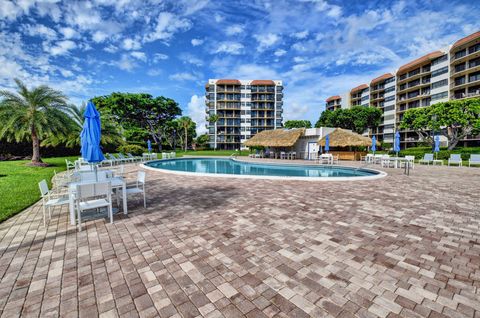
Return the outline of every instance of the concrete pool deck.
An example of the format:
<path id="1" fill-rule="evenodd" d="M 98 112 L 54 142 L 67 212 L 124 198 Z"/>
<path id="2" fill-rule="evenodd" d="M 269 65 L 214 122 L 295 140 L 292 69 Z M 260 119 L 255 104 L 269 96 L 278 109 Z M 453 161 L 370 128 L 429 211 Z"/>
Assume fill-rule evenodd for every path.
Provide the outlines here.
<path id="1" fill-rule="evenodd" d="M 0 317 L 30 316 L 35 317 L 136 317 L 308 317 L 480 317 L 480 168 L 430 167 L 416 165 L 410 176 L 403 175 L 403 170 L 375 168 L 389 172 L 385 178 L 370 181 L 315 183 L 310 182 L 181 176 L 152 171 L 147 171 L 147 209 L 143 209 L 141 199 L 129 198 L 129 217 L 115 216 L 113 225 L 101 219 L 86 222 L 81 233 L 69 224 L 67 207 L 55 209 L 47 229 L 43 227 L 41 207 L 39 202 L 0 225 Z M 270 160 L 246 159 L 265 162 Z"/>

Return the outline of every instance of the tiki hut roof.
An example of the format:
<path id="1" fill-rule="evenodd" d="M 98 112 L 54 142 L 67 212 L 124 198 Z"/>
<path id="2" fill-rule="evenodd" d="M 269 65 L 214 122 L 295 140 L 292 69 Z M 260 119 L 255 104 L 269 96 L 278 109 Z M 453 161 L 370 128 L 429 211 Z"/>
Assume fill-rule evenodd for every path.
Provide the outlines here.
<path id="1" fill-rule="evenodd" d="M 336 128 L 333 132 L 329 134 L 329 146 L 332 147 L 367 146 L 371 146 L 371 139 L 363 136 L 351 131 L 339 128 Z M 325 136 L 317 142 L 320 146 L 325 146 L 325 140 L 326 136 Z M 377 145 L 380 146 L 380 144 L 377 140 Z"/>
<path id="2" fill-rule="evenodd" d="M 299 128 L 297 129 L 285 129 L 265 130 L 258 133 L 251 138 L 245 142 L 245 146 L 252 147 L 258 146 L 263 147 L 292 147 L 300 137 L 304 134 L 305 130 L 304 128 Z"/>

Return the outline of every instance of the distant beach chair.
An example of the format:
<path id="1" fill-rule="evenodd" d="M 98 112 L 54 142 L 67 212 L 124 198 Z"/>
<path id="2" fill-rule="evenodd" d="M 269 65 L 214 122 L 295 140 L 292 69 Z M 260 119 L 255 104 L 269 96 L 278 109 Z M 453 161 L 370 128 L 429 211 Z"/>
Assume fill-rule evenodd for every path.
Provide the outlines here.
<path id="1" fill-rule="evenodd" d="M 469 168 L 472 164 L 475 165 L 480 165 L 480 154 L 471 154 L 469 160 Z"/>
<path id="2" fill-rule="evenodd" d="M 461 155 L 459 154 L 451 154 L 449 159 L 448 160 L 448 166 L 452 165 L 450 164 L 457 165 L 460 167 L 462 166 L 462 162 Z"/>
<path id="3" fill-rule="evenodd" d="M 434 160 L 434 155 L 431 153 L 426 153 L 425 155 L 424 153 L 424 158 L 420 160 L 419 159 L 419 164 L 426 163 L 428 166 L 431 162 L 432 164 Z"/>

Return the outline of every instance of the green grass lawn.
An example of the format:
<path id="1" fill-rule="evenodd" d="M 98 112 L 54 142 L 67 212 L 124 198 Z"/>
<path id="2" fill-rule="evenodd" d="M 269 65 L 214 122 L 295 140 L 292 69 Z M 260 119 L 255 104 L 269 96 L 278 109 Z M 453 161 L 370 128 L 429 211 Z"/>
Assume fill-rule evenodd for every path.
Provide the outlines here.
<path id="1" fill-rule="evenodd" d="M 38 184 L 42 179 L 46 179 L 51 188 L 51 179 L 54 174 L 54 170 L 58 172 L 66 170 L 65 159 L 73 160 L 77 157 L 61 157 L 57 158 L 48 158 L 43 160 L 52 166 L 45 168 L 28 166 L 29 161 L 0 161 L 0 223 L 17 213 L 28 207 L 40 199 L 40 194 Z"/>

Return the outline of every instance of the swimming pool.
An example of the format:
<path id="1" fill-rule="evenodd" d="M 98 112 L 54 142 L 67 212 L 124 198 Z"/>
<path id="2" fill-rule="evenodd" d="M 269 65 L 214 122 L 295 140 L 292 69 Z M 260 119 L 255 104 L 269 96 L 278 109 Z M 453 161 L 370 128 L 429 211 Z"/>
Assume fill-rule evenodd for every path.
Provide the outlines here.
<path id="1" fill-rule="evenodd" d="M 290 164 L 255 163 L 226 158 L 180 158 L 176 159 L 162 160 L 148 162 L 144 166 L 147 168 L 180 174 L 232 177 L 233 174 L 236 177 L 271 179 L 316 180 L 357 180 L 374 179 L 382 177 L 386 175 L 385 173 L 377 170 L 339 166 L 308 165 Z"/>

